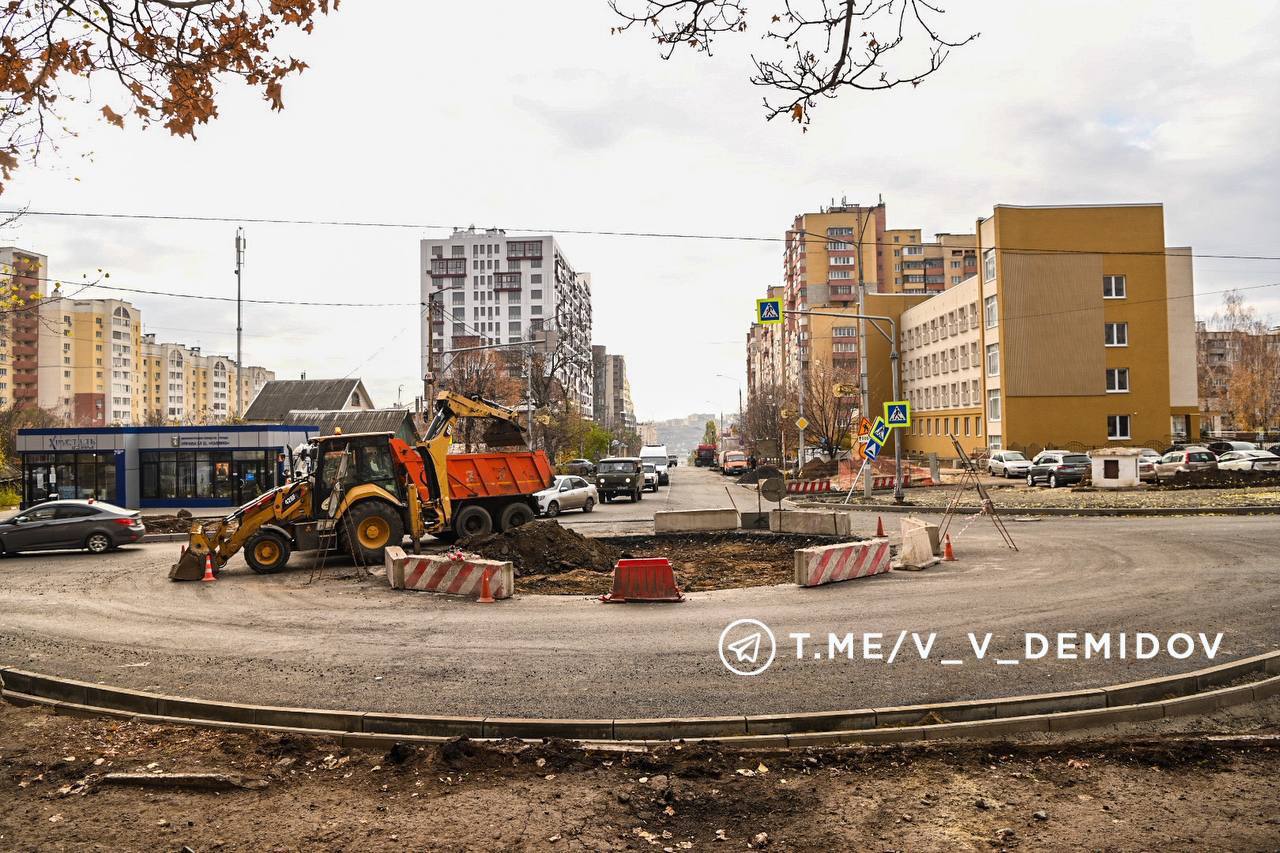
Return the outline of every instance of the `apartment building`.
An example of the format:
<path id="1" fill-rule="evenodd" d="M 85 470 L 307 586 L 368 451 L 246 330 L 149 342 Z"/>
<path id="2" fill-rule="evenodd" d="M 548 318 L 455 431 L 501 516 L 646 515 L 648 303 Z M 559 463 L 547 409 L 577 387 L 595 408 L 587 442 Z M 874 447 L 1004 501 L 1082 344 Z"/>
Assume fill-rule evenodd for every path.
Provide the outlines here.
<path id="1" fill-rule="evenodd" d="M 977 239 L 975 234 L 938 233 L 933 242 L 922 242 L 920 229 L 902 229 L 886 231 L 882 254 L 886 271 L 882 292 L 938 293 L 955 286 L 977 273 Z"/>
<path id="2" fill-rule="evenodd" d="M 142 378 L 139 399 L 142 421 L 154 424 L 218 424 L 242 415 L 237 398 L 237 383 L 241 384 L 242 404 L 246 411 L 264 384 L 275 379 L 275 373 L 255 365 L 239 371 L 234 360 L 224 355 L 202 353 L 201 348 L 177 343 L 157 341 L 154 333 L 142 335 L 141 347 Z"/>
<path id="3" fill-rule="evenodd" d="M 425 377 L 434 364 L 447 369 L 445 353 L 460 348 L 488 344 L 509 344 L 530 341 L 544 354 L 558 353 L 567 398 L 583 412 L 594 412 L 591 339 L 592 314 L 590 274 L 576 272 L 552 235 L 509 238 L 502 229 L 477 229 L 455 230 L 449 238 L 420 241 L 421 303 L 431 307 L 422 317 L 421 370 Z"/>
<path id="4" fill-rule="evenodd" d="M 44 314 L 43 300 L 47 292 L 48 265 L 46 255 L 15 247 L 1 247 L 0 252 L 0 295 L 2 299 L 0 318 L 0 409 L 15 406 L 35 406 L 56 407 L 66 395 L 60 384 L 52 382 L 53 372 L 46 364 L 56 364 L 56 353 L 59 348 L 57 328 L 50 325 Z"/>
<path id="5" fill-rule="evenodd" d="M 609 430 L 634 429 L 636 423 L 629 382 L 626 372 L 625 358 L 620 355 L 609 354 L 604 346 L 595 344 L 592 348 L 593 374 L 593 418 L 596 423 Z"/>
<path id="6" fill-rule="evenodd" d="M 1249 364 L 1248 371 L 1256 375 L 1269 371 L 1271 375 L 1273 400 L 1280 399 L 1280 370 L 1274 366 L 1280 365 L 1280 326 L 1263 331 L 1212 329 L 1202 321 L 1195 325 L 1199 372 L 1199 400 L 1204 429 L 1214 434 L 1257 431 L 1257 425 L 1237 423 L 1227 395 L 1233 371 L 1242 362 Z M 1270 428 L 1277 425 L 1269 422 L 1265 427 Z"/>

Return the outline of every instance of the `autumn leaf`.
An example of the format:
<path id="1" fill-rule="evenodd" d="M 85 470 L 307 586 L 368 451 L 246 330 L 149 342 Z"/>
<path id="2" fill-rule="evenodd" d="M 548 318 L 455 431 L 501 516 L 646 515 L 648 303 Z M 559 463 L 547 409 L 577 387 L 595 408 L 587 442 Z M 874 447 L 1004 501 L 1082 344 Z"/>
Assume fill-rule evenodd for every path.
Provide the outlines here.
<path id="1" fill-rule="evenodd" d="M 104 105 L 101 111 L 106 120 L 120 128 L 124 128 L 124 123 L 123 116 L 113 111 L 109 105 Z"/>
<path id="2" fill-rule="evenodd" d="M 795 122 L 803 122 L 805 113 L 803 105 L 798 103 L 793 106 L 791 110 L 791 116 Z"/>

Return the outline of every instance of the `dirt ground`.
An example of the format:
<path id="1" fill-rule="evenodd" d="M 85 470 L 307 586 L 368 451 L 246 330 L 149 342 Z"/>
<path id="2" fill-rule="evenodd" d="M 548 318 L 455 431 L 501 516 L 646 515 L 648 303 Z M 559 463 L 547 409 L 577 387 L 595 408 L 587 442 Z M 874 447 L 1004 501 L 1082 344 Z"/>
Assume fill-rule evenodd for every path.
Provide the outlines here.
<path id="1" fill-rule="evenodd" d="M 1104 508 L 1136 508 L 1159 507 L 1178 508 L 1260 506 L 1280 506 L 1280 486 L 1261 486 L 1242 488 L 1155 489 L 1146 488 L 1135 491 L 1120 491 L 1066 488 L 1051 489 L 1045 486 L 1029 487 L 1018 481 L 1005 481 L 995 478 L 984 478 L 984 483 L 997 507 L 1010 509 L 1052 507 Z M 934 507 L 946 505 L 956 490 L 954 483 L 948 482 L 940 487 L 914 487 L 906 490 L 905 497 L 909 504 Z M 888 504 L 893 502 L 892 492 L 877 492 L 868 503 L 859 491 L 852 496 L 850 506 Z M 978 499 L 971 487 L 962 502 L 963 506 L 977 506 Z M 820 497 L 823 502 L 839 503 L 844 500 L 844 495 Z"/>
<path id="2" fill-rule="evenodd" d="M 618 557 L 665 557 L 671 561 L 678 586 L 684 592 L 737 588 L 790 583 L 794 576 L 794 549 L 831 543 L 828 539 L 786 535 L 708 533 L 704 534 L 666 534 L 661 537 L 605 537 L 594 541 L 614 550 Z M 564 595 L 602 595 L 611 591 L 613 562 L 602 568 L 576 568 L 567 572 L 533 573 L 521 576 L 520 589 L 521 593 Z"/>
<path id="3" fill-rule="evenodd" d="M 998 850 L 1275 850 L 1280 843 L 1280 707 L 1235 711 L 1183 724 L 1187 731 L 1253 732 L 1221 739 L 1163 733 L 1060 741 L 747 752 L 695 744 L 675 745 L 651 752 L 583 751 L 563 742 L 482 744 L 458 740 L 440 747 L 395 746 L 386 751 L 351 751 L 322 739 L 181 729 L 55 716 L 41 710 L 0 705 L 0 850 L 210 851 L 379 850 Z M 222 773 L 244 787 L 209 792 L 166 778 L 165 773 Z M 105 775 L 124 771 L 150 776 L 151 788 L 111 785 Z"/>

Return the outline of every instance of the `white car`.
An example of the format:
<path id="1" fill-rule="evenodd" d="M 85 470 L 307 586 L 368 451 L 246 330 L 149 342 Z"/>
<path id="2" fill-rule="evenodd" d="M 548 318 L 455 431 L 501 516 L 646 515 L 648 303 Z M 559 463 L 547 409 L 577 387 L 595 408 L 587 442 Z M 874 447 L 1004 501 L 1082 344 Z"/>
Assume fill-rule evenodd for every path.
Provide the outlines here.
<path id="1" fill-rule="evenodd" d="M 644 487 L 645 490 L 650 490 L 656 493 L 659 487 L 660 475 L 655 465 L 647 463 L 643 465 Z"/>
<path id="2" fill-rule="evenodd" d="M 565 510 L 580 509 L 585 513 L 591 512 L 598 501 L 598 495 L 596 487 L 580 477 L 571 475 L 557 475 L 552 486 L 535 494 L 541 515 L 548 517 L 555 517 Z"/>
<path id="3" fill-rule="evenodd" d="M 1021 478 L 1027 475 L 1031 467 L 1031 461 L 1026 459 L 1024 455 L 1017 451 L 1006 451 L 993 452 L 987 462 L 988 473 L 994 476 L 1002 476 L 1006 478 Z"/>
<path id="4" fill-rule="evenodd" d="M 1280 456 L 1264 450 L 1240 450 L 1226 452 L 1218 458 L 1218 470 L 1280 472 Z"/>

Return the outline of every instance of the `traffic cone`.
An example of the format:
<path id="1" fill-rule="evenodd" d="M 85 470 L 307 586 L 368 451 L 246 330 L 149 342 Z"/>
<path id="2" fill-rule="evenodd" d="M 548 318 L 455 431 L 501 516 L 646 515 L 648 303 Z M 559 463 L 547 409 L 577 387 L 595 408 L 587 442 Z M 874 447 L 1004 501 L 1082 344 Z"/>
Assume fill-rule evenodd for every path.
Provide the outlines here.
<path id="1" fill-rule="evenodd" d="M 496 602 L 491 593 L 490 582 L 490 573 L 486 570 L 482 576 L 481 592 L 477 603 L 486 604 L 491 604 Z"/>
<path id="2" fill-rule="evenodd" d="M 947 534 L 945 538 L 943 561 L 956 561 L 949 534 Z"/>
<path id="3" fill-rule="evenodd" d="M 877 519 L 877 527 L 875 535 L 878 538 L 882 538 L 886 536 L 885 531 L 883 526 L 882 517 L 878 516 Z"/>
<path id="4" fill-rule="evenodd" d="M 214 574 L 212 557 L 211 553 L 206 555 L 204 574 L 202 578 L 202 582 L 212 582 L 217 580 Z"/>

